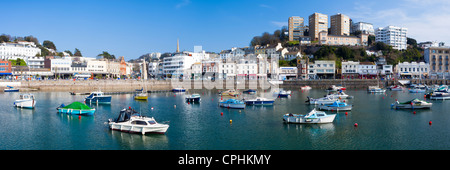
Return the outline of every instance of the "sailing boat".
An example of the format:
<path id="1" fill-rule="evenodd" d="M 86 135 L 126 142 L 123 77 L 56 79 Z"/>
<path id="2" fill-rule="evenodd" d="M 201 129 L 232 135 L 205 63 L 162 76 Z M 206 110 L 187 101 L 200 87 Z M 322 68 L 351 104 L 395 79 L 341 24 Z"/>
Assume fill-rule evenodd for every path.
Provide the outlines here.
<path id="1" fill-rule="evenodd" d="M 139 94 L 138 92 L 134 97 L 135 100 L 148 100 L 148 95 L 146 90 L 144 90 L 144 86 Z M 144 85 L 145 87 L 145 82 Z"/>

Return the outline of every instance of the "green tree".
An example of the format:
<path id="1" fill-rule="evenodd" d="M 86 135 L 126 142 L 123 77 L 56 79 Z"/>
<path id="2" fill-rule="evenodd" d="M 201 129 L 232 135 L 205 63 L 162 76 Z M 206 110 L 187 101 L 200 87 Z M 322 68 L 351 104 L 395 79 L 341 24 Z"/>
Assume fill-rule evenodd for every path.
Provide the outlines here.
<path id="1" fill-rule="evenodd" d="M 82 56 L 81 51 L 77 48 L 75 48 L 74 55 L 72 56 Z"/>
<path id="2" fill-rule="evenodd" d="M 68 50 L 63 51 L 67 53 L 71 56 L 73 56 L 72 52 Z"/>
<path id="3" fill-rule="evenodd" d="M 103 51 L 103 53 L 101 54 L 96 55 L 99 56 L 103 56 L 103 58 L 108 59 L 116 59 L 114 55 L 110 55 L 107 51 Z"/>
<path id="4" fill-rule="evenodd" d="M 56 47 L 52 41 L 46 40 L 43 42 L 43 46 L 49 49 L 52 49 L 56 51 Z"/>

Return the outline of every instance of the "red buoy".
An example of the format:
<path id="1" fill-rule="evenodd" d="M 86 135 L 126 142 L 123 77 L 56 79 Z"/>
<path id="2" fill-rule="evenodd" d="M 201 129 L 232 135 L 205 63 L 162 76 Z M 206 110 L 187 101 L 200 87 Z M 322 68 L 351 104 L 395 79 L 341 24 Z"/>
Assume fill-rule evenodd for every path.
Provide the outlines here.
<path id="1" fill-rule="evenodd" d="M 223 112 L 221 112 L 221 116 L 223 116 Z"/>
<path id="2" fill-rule="evenodd" d="M 80 116 L 79 114 L 78 119 L 81 119 L 81 115 Z"/>
<path id="3" fill-rule="evenodd" d="M 413 111 L 413 114 L 416 114 L 416 111 Z"/>
<path id="4" fill-rule="evenodd" d="M 432 125 L 432 121 L 429 121 L 429 125 Z"/>
<path id="5" fill-rule="evenodd" d="M 345 112 L 345 115 L 348 115 L 348 112 Z"/>
<path id="6" fill-rule="evenodd" d="M 359 125 L 356 123 L 355 122 L 354 127 L 357 127 Z"/>

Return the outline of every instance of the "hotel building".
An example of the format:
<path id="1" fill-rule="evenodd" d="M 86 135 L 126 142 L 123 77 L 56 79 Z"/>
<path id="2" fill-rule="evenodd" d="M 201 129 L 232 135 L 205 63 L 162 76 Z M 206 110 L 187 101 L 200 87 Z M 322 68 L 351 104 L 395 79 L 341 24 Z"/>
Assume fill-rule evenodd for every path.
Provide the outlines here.
<path id="1" fill-rule="evenodd" d="M 446 46 L 442 47 L 430 47 L 425 49 L 424 54 L 425 62 L 429 64 L 430 68 L 430 72 L 435 73 L 447 73 L 448 75 L 449 69 L 450 58 L 449 60 L 450 52 L 450 47 L 444 47 Z"/>

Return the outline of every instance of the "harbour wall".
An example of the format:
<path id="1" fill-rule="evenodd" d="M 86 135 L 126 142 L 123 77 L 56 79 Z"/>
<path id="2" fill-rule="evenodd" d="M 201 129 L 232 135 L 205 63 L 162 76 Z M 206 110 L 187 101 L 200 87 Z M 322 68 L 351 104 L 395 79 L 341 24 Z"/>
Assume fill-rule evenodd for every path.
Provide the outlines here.
<path id="1" fill-rule="evenodd" d="M 176 87 L 183 87 L 187 89 L 257 89 L 267 89 L 269 86 L 265 80 L 265 84 L 257 81 L 215 81 L 181 81 L 159 80 L 149 80 L 145 81 L 131 80 L 75 80 L 44 80 L 38 81 L 34 80 L 32 81 L 0 81 L 0 84 L 7 84 L 19 86 L 21 90 L 56 91 L 81 92 L 89 92 L 99 90 L 107 92 L 129 92 L 143 88 L 148 91 L 166 91 Z M 369 86 L 375 86 L 386 87 L 400 83 L 396 80 L 385 80 L 381 81 L 374 79 L 365 80 L 357 79 L 342 79 L 329 80 L 323 79 L 321 80 L 307 80 L 285 81 L 277 85 L 281 88 L 299 88 L 302 86 L 310 86 L 315 89 L 325 89 L 332 85 L 340 85 L 350 89 L 355 89 L 366 88 Z M 419 83 L 428 85 L 435 84 L 441 85 L 444 84 L 450 85 L 450 80 L 434 79 L 412 79 L 410 83 L 419 84 Z M 7 86 L 0 86 L 1 91 Z"/>

